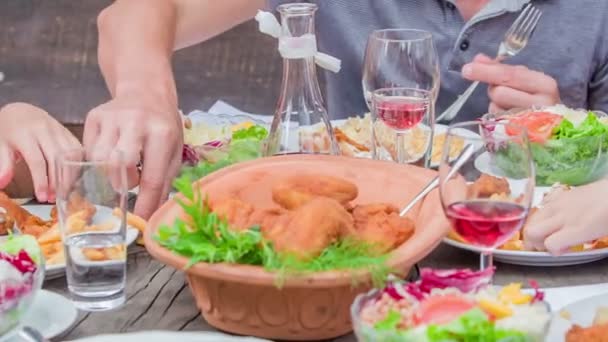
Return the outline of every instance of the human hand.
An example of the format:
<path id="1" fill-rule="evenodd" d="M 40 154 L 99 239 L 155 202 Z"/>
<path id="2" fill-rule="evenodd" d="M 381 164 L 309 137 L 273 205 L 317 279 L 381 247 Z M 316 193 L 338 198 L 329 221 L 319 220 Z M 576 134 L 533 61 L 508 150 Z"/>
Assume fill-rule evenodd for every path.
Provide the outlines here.
<path id="1" fill-rule="evenodd" d="M 30 170 L 37 200 L 41 202 L 54 202 L 56 194 L 56 171 L 55 160 L 62 151 L 79 148 L 81 143 L 67 129 L 43 110 L 34 106 L 24 103 L 12 103 L 0 109 L 0 188 L 6 187 L 13 178 L 15 165 L 20 158 L 24 160 Z"/>
<path id="2" fill-rule="evenodd" d="M 147 219 L 167 197 L 172 181 L 177 174 L 181 164 L 181 151 L 183 143 L 182 122 L 178 112 L 176 102 L 161 96 L 156 96 L 146 93 L 124 93 L 118 95 L 112 100 L 93 109 L 88 115 L 85 123 L 84 140 L 85 149 L 92 160 L 106 160 L 116 151 L 122 151 L 128 170 L 128 177 L 130 186 L 139 181 L 140 190 L 135 208 L 135 214 Z M 143 167 L 140 180 L 136 166 L 141 160 Z"/>
<path id="3" fill-rule="evenodd" d="M 524 231 L 524 243 L 527 249 L 546 250 L 555 255 L 559 255 L 567 252 L 568 248 L 608 236 L 608 211 L 601 203 L 608 189 L 608 180 L 600 180 L 600 181 L 572 189 L 568 191 L 559 192 L 551 195 L 546 199 L 542 209 L 532 216 Z"/>
<path id="4" fill-rule="evenodd" d="M 511 65 L 503 64 L 484 55 L 481 54 L 476 56 L 472 62 L 464 66 L 462 70 L 462 74 L 464 78 L 472 81 L 478 81 L 488 84 L 488 93 L 490 100 L 489 112 L 494 113 L 509 110 L 515 108 L 529 108 L 533 106 L 547 106 L 554 105 L 560 102 L 560 96 L 557 81 L 551 77 L 541 72 L 528 69 L 527 67 L 520 65 Z"/>

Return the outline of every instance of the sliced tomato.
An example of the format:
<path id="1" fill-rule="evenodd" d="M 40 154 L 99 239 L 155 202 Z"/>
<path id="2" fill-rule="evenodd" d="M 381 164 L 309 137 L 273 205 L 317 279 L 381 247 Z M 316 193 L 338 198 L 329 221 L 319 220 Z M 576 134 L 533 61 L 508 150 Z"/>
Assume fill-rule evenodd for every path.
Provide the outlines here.
<path id="1" fill-rule="evenodd" d="M 543 143 L 550 139 L 554 128 L 560 124 L 563 119 L 564 118 L 560 115 L 548 112 L 530 112 L 508 118 L 510 123 L 517 126 L 527 127 L 528 135 L 532 142 Z M 520 134 L 520 130 L 512 126 L 507 126 L 506 131 L 508 135 L 515 135 Z"/>
<path id="2" fill-rule="evenodd" d="M 416 325 L 427 324 L 445 324 L 450 322 L 457 318 L 466 312 L 469 311 L 475 307 L 475 303 L 467 299 L 457 295 L 437 295 L 428 298 L 421 302 L 414 315 L 414 321 Z"/>

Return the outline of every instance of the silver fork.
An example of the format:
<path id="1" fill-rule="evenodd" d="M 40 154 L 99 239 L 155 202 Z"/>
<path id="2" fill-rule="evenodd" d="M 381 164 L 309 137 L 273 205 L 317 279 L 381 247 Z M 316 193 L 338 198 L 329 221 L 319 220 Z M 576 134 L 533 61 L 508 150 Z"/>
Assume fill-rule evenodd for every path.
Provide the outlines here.
<path id="1" fill-rule="evenodd" d="M 496 61 L 502 61 L 507 58 L 517 55 L 520 51 L 524 49 L 528 42 L 542 15 L 542 12 L 529 3 L 514 22 L 505 34 L 504 38 L 499 47 L 498 53 L 496 57 Z M 440 115 L 437 117 L 436 121 L 450 121 L 455 118 L 463 106 L 479 84 L 479 81 L 474 81 L 464 93 L 459 96 L 457 100 Z"/>

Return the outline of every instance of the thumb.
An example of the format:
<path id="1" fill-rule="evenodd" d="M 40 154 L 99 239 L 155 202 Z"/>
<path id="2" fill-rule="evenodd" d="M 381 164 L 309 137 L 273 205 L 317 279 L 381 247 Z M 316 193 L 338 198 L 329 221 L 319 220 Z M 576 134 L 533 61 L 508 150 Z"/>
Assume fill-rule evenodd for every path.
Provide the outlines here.
<path id="1" fill-rule="evenodd" d="M 14 171 L 13 169 L 14 165 L 13 155 L 12 151 L 10 147 L 0 142 L 0 189 L 5 188 L 9 184 L 13 177 Z"/>

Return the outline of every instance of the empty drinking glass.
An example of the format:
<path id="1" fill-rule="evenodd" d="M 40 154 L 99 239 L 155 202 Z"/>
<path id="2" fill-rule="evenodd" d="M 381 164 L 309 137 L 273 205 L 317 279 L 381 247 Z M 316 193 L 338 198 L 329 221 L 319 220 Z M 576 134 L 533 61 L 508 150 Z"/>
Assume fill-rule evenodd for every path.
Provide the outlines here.
<path id="1" fill-rule="evenodd" d="M 108 160 L 89 160 L 83 148 L 63 153 L 56 162 L 57 211 L 65 251 L 67 284 L 72 299 L 78 308 L 88 311 L 108 310 L 125 303 L 126 261 L 126 215 L 127 191 L 126 166 L 122 154 L 117 152 L 112 154 Z"/>

